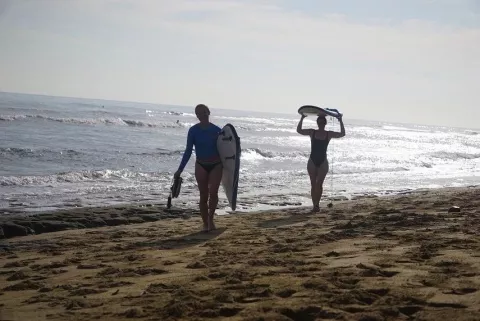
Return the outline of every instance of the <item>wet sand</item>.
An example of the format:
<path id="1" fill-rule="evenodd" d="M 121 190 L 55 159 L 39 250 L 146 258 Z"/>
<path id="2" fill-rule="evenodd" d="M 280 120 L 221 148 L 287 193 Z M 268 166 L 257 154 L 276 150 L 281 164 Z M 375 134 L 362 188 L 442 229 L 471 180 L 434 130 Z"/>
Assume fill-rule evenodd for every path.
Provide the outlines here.
<path id="1" fill-rule="evenodd" d="M 218 230 L 210 233 L 197 233 L 201 226 L 199 217 L 176 212 L 177 216 L 143 223 L 76 229 L 0 240 L 0 320 L 308 320 L 480 320 L 480 187 L 422 191 L 403 195 L 335 202 L 333 208 L 322 207 L 322 213 L 310 214 L 308 208 L 296 208 L 258 213 L 229 215 L 216 218 Z M 105 208 L 95 210 L 115 216 L 119 208 Z M 461 207 L 458 211 L 448 211 L 454 205 Z M 75 210 L 77 215 L 86 209 Z"/>

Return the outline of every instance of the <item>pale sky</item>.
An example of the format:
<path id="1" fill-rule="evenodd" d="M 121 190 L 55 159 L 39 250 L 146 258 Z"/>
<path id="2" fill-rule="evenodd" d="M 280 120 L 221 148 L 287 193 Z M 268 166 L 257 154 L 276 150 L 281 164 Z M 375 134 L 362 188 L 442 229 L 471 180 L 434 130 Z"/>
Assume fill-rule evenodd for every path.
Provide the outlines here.
<path id="1" fill-rule="evenodd" d="M 215 108 L 295 113 L 299 106 L 309 104 L 341 109 L 346 118 L 420 123 L 480 128 L 480 0 L 0 0 L 0 90 L 63 96 L 148 102 L 191 106 L 201 102 Z"/>

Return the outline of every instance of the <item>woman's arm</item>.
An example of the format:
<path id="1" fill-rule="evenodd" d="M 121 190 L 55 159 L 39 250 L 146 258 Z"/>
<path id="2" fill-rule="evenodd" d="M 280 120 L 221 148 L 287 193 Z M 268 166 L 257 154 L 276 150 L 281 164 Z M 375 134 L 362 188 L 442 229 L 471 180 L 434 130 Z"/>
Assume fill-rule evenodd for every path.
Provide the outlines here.
<path id="1" fill-rule="evenodd" d="M 176 177 L 180 176 L 188 162 L 191 156 L 193 148 L 193 133 L 192 128 L 189 129 L 187 139 L 187 143 L 186 147 L 182 160 L 178 169 L 174 176 Z"/>
<path id="2" fill-rule="evenodd" d="M 343 121 L 343 115 L 339 114 L 339 116 L 337 117 L 340 123 L 341 131 L 339 132 L 330 132 L 329 135 L 332 138 L 339 138 L 344 137 L 346 133 L 345 134 L 345 129 Z"/>
<path id="3" fill-rule="evenodd" d="M 303 123 L 303 121 L 306 116 L 302 115 L 302 116 L 297 126 L 297 133 L 301 134 L 302 135 L 311 135 L 313 130 L 311 129 L 302 129 Z"/>

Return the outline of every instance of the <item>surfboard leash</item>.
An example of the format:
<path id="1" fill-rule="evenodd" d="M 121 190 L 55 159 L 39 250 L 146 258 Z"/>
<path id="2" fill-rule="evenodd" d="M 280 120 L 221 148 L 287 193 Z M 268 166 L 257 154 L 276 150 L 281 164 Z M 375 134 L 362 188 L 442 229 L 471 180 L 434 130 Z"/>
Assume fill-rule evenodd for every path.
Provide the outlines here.
<path id="1" fill-rule="evenodd" d="M 331 168 L 332 168 L 330 177 L 331 185 L 331 198 L 330 203 L 327 205 L 330 209 L 333 205 L 333 188 L 334 184 L 333 180 L 334 170 L 334 156 L 335 154 L 334 143 L 332 140 L 332 164 Z M 332 124 L 332 125 L 334 129 L 335 117 L 331 116 Z"/>

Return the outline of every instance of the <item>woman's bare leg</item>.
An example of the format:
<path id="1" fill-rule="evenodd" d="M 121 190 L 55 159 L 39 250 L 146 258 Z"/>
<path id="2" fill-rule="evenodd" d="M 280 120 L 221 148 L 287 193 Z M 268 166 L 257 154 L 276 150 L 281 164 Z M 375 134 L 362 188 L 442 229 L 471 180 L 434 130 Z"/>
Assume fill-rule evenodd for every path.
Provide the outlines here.
<path id="1" fill-rule="evenodd" d="M 214 220 L 214 216 L 218 203 L 218 192 L 220 184 L 222 179 L 223 173 L 223 168 L 221 164 L 219 164 L 210 172 L 208 180 L 209 189 L 208 194 L 209 194 L 208 213 L 208 230 L 215 230 Z"/>
<path id="2" fill-rule="evenodd" d="M 318 203 L 319 203 L 316 198 L 317 193 L 316 192 L 317 172 L 317 167 L 316 167 L 311 159 L 309 159 L 307 166 L 307 170 L 310 178 L 311 186 L 311 196 L 313 207 L 313 212 L 317 211 L 318 207 Z"/>
<path id="3" fill-rule="evenodd" d="M 323 194 L 323 184 L 325 180 L 327 174 L 329 170 L 329 164 L 327 159 L 325 159 L 325 160 L 317 169 L 317 175 L 315 185 L 315 198 L 317 206 L 319 207 L 320 200 Z"/>
<path id="4" fill-rule="evenodd" d="M 195 165 L 195 175 L 200 194 L 200 198 L 199 205 L 201 215 L 203 223 L 203 230 L 206 231 L 208 230 L 208 204 L 209 190 L 208 186 L 209 180 L 209 175 L 207 171 L 200 165 L 197 162 Z"/>

